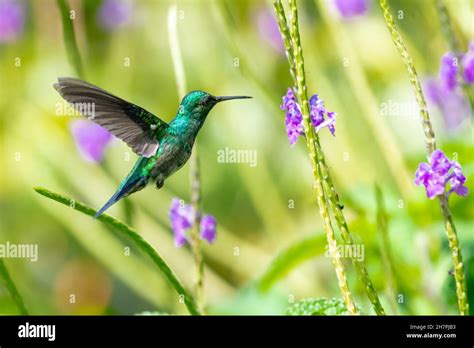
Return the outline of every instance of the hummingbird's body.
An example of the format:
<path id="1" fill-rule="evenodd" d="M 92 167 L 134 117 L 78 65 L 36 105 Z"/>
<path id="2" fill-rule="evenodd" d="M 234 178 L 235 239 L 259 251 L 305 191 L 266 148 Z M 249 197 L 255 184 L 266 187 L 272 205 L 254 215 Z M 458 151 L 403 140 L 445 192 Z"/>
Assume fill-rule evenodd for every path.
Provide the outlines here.
<path id="1" fill-rule="evenodd" d="M 81 112 L 85 103 L 92 103 L 95 110 L 88 118 L 107 129 L 113 134 L 127 143 L 140 156 L 132 170 L 121 184 L 115 193 L 103 207 L 97 212 L 96 217 L 100 215 L 118 200 L 142 189 L 150 182 L 155 182 L 158 189 L 162 187 L 166 179 L 182 167 L 188 160 L 191 155 L 194 142 L 197 135 L 204 123 L 210 110 L 220 101 L 235 99 L 250 98 L 248 97 L 215 97 L 203 91 L 194 91 L 187 94 L 182 100 L 175 118 L 168 124 L 152 114 L 138 106 L 130 103 L 86 82 L 71 78 L 59 78 L 58 83 L 54 85 L 63 98 Z"/>

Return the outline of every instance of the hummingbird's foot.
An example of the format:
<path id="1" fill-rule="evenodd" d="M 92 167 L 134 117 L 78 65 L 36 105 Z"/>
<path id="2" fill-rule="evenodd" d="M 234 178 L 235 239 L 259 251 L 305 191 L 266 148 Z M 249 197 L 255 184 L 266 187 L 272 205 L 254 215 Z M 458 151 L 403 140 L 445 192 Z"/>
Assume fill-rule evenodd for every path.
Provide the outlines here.
<path id="1" fill-rule="evenodd" d="M 156 182 L 156 185 L 157 189 L 161 189 L 163 187 L 164 183 L 164 179 L 162 178 L 158 178 Z"/>

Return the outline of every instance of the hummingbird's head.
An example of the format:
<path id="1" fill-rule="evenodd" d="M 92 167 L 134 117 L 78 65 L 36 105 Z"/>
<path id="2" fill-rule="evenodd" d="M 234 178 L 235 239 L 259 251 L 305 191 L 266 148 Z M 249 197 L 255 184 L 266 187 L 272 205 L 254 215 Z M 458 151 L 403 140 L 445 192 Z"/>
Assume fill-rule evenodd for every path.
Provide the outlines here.
<path id="1" fill-rule="evenodd" d="M 198 91 L 191 91 L 182 99 L 179 112 L 204 119 L 212 108 L 218 103 L 223 101 L 235 99 L 246 99 L 252 97 L 244 96 L 214 96 L 206 92 L 197 90 Z"/>

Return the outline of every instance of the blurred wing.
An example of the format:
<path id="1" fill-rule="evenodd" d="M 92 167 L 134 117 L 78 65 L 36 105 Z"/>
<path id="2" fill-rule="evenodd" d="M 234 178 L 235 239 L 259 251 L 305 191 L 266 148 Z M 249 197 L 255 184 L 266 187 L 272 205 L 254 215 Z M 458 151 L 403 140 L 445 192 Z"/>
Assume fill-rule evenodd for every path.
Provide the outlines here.
<path id="1" fill-rule="evenodd" d="M 159 145 L 159 139 L 169 125 L 151 113 L 140 107 L 115 96 L 100 88 L 78 79 L 70 78 L 59 78 L 54 87 L 66 101 L 72 105 L 77 111 L 81 112 L 91 120 L 106 129 L 129 145 L 134 152 L 145 157 L 150 157 L 154 155 Z"/>

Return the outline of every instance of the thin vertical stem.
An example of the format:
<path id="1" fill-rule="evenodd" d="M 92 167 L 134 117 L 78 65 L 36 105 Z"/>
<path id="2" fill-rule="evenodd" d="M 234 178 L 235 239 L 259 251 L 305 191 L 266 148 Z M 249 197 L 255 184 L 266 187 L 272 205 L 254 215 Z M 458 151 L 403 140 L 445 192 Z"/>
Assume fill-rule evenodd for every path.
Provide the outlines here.
<path id="1" fill-rule="evenodd" d="M 202 213 L 201 206 L 201 198 L 202 200 L 201 189 L 200 167 L 198 150 L 195 143 L 193 158 L 191 165 L 191 174 L 190 178 L 191 182 L 191 202 L 195 212 L 194 225 L 190 233 L 191 239 L 191 246 L 194 258 L 196 283 L 195 285 L 196 299 L 199 308 L 202 313 L 205 313 L 204 308 L 204 293 L 203 289 L 204 283 L 204 262 L 201 247 L 201 240 L 199 234 L 200 225 Z"/>
<path id="2" fill-rule="evenodd" d="M 439 197 L 439 201 L 444 220 L 445 229 L 452 256 L 454 267 L 454 274 L 456 286 L 456 293 L 459 310 L 461 315 L 469 315 L 469 305 L 467 297 L 467 290 L 464 272 L 464 268 L 461 250 L 454 221 L 449 207 L 447 198 L 444 195 Z"/>
<path id="3" fill-rule="evenodd" d="M 195 141 L 193 153 L 191 157 L 191 171 L 190 175 L 191 187 L 191 202 L 195 212 L 194 224 L 190 234 L 190 242 L 195 265 L 195 295 L 197 304 L 200 312 L 204 314 L 204 293 L 203 289 L 204 283 L 204 262 L 202 253 L 201 242 L 199 235 L 201 216 L 201 186 L 200 171 L 197 140 Z M 183 98 L 186 92 L 186 78 L 179 42 L 179 37 L 177 27 L 177 7 L 174 5 L 170 7 L 168 14 L 168 31 L 170 50 L 172 58 L 178 91 L 180 98 Z"/>
<path id="4" fill-rule="evenodd" d="M 345 243 L 349 245 L 354 245 L 354 241 L 339 201 L 339 196 L 336 191 L 334 184 L 324 157 L 323 156 L 319 163 L 321 170 L 326 192 L 329 198 L 329 203 L 332 213 L 335 218 L 342 237 Z M 368 297 L 377 315 L 385 315 L 384 309 L 381 303 L 374 285 L 373 284 L 366 268 L 364 261 L 352 255 L 351 259 L 360 280 L 363 284 Z M 322 152 L 319 142 L 319 139 L 315 139 L 315 144 L 318 152 Z"/>
<path id="5" fill-rule="evenodd" d="M 410 82 L 414 91 L 416 99 L 420 108 L 421 123 L 423 128 L 428 156 L 436 149 L 436 143 L 435 138 L 426 104 L 418 77 L 412 59 L 407 50 L 390 13 L 390 8 L 386 0 L 378 0 L 382 9 L 387 26 L 393 41 L 401 56 L 404 64 L 408 72 Z M 438 199 L 444 219 L 444 224 L 450 247 L 454 266 L 454 274 L 455 278 L 457 299 L 459 310 L 461 315 L 468 315 L 469 311 L 467 299 L 467 290 L 464 275 L 464 269 L 458 237 L 446 196 L 440 195 Z"/>
<path id="6" fill-rule="evenodd" d="M 457 55 L 459 52 L 459 43 L 455 34 L 454 30 L 449 13 L 444 0 L 437 0 L 437 9 L 441 24 L 441 28 L 449 45 L 449 49 Z"/>
<path id="7" fill-rule="evenodd" d="M 324 154 L 316 152 L 315 141 L 317 135 L 311 126 L 309 114 L 309 107 L 306 86 L 303 56 L 298 25 L 298 14 L 296 2 L 294 0 L 290 0 L 291 18 L 291 24 L 289 30 L 286 20 L 283 7 L 280 0 L 276 0 L 274 4 L 278 19 L 290 66 L 290 72 L 292 73 L 296 87 L 298 100 L 302 110 L 304 131 L 306 136 L 306 142 L 313 170 L 313 182 L 316 193 L 320 214 L 323 220 L 323 224 L 326 234 L 330 253 L 335 269 L 339 287 L 342 293 L 343 299 L 350 314 L 356 314 L 358 312 L 348 286 L 345 268 L 340 255 L 337 249 L 337 243 L 330 217 L 327 205 L 327 200 L 321 179 L 321 172 L 318 162 Z"/>
<path id="8" fill-rule="evenodd" d="M 384 17 L 393 42 L 395 45 L 401 56 L 408 73 L 410 82 L 420 109 L 420 118 L 423 130 L 427 152 L 430 154 L 436 149 L 436 143 L 435 136 L 429 115 L 426 102 L 424 97 L 419 79 L 412 59 L 405 46 L 402 38 L 396 26 L 392 16 L 390 10 L 387 0 L 378 0 L 383 11 Z"/>
<path id="9" fill-rule="evenodd" d="M 2 258 L 0 258 L 0 278 L 4 280 L 3 281 L 4 284 L 8 290 L 12 298 L 19 310 L 21 315 L 28 315 L 28 312 L 25 305 L 23 300 L 10 276 Z"/>
<path id="10" fill-rule="evenodd" d="M 64 41 L 68 58 L 71 64 L 74 68 L 77 74 L 80 78 L 84 79 L 84 71 L 82 62 L 76 40 L 74 28 L 72 21 L 70 9 L 65 0 L 57 0 L 57 4 L 60 11 L 61 16 L 62 20 L 63 32 Z"/>
<path id="11" fill-rule="evenodd" d="M 385 209 L 382 190 L 378 185 L 375 185 L 375 191 L 377 210 L 377 227 L 380 237 L 381 250 L 382 254 L 382 259 L 386 276 L 388 295 L 389 296 L 393 314 L 397 314 L 398 310 L 398 307 L 396 299 L 397 288 L 394 276 L 393 265 L 393 261 L 388 232 L 388 217 Z"/>

